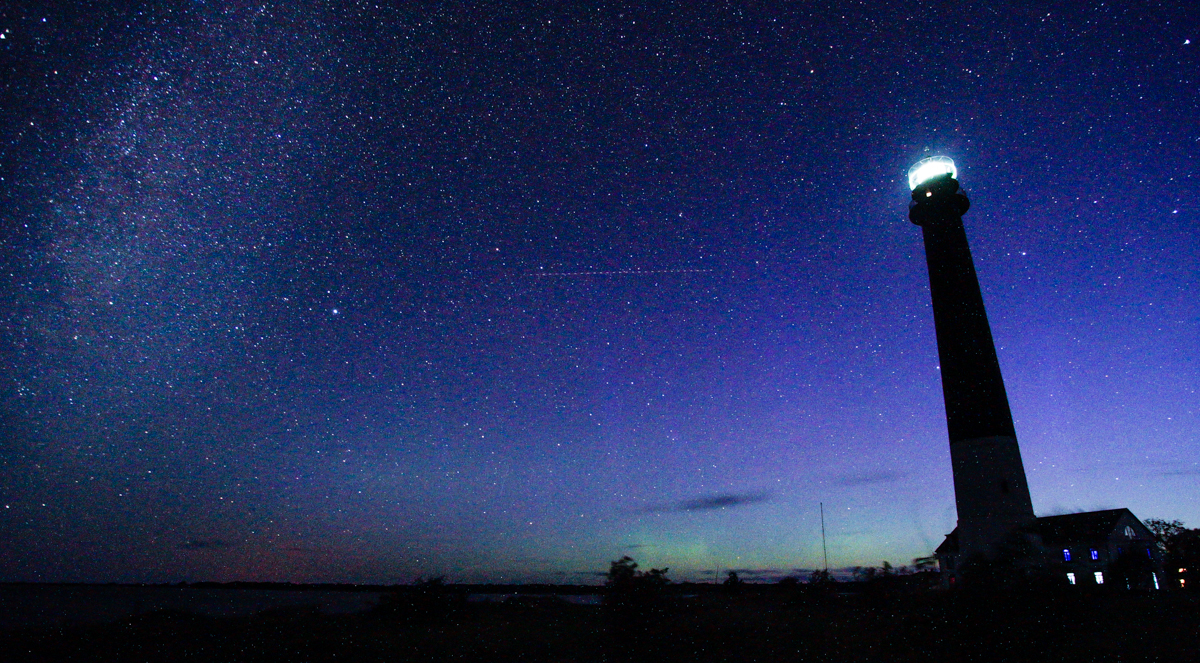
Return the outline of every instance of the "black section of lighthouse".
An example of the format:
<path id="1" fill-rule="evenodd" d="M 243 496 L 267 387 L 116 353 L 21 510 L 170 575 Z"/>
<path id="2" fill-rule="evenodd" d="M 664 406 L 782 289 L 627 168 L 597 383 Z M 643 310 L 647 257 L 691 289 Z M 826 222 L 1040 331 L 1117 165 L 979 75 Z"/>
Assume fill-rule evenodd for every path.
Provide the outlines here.
<path id="1" fill-rule="evenodd" d="M 962 220 L 970 203 L 949 171 L 914 185 L 909 213 L 911 222 L 922 228 L 928 268 L 951 453 L 958 521 L 958 542 L 961 559 L 994 556 L 998 544 L 1017 529 L 1032 522 L 1035 517 L 1004 384 Z"/>

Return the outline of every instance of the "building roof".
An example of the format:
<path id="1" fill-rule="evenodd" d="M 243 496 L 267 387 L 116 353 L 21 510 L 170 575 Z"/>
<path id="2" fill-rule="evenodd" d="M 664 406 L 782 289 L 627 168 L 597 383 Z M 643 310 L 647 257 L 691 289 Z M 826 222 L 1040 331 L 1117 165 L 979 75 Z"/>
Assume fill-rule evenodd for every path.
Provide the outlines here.
<path id="1" fill-rule="evenodd" d="M 1124 516 L 1128 515 L 1133 522 L 1141 525 L 1140 521 L 1126 508 L 1096 511 L 1035 518 L 1028 531 L 1037 534 L 1046 545 L 1055 545 L 1104 540 L 1109 538 Z M 937 548 L 935 554 L 949 554 L 958 552 L 958 532 L 956 527 Z"/>
<path id="2" fill-rule="evenodd" d="M 952 532 L 946 535 L 944 540 L 935 551 L 935 555 L 940 555 L 954 553 L 958 553 L 958 537 L 957 526 Z"/>
<path id="3" fill-rule="evenodd" d="M 1040 536 L 1045 544 L 1065 543 L 1107 539 L 1118 525 L 1122 516 L 1127 515 L 1136 521 L 1136 517 L 1127 509 L 1115 509 L 1041 517 L 1035 520 L 1031 529 Z"/>

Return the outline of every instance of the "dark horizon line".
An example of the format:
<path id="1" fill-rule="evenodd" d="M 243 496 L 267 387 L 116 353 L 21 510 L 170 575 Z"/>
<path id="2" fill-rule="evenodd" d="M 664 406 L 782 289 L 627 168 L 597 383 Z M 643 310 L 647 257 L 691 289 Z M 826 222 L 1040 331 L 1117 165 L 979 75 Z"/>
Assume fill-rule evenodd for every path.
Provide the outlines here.
<path id="1" fill-rule="evenodd" d="M 210 581 L 148 582 L 24 581 L 0 581 L 0 588 L 11 587 L 104 587 L 177 588 L 248 589 L 310 590 L 379 591 L 391 591 L 399 589 L 415 589 L 421 587 L 421 581 L 389 584 L 368 583 L 250 581 Z M 465 583 L 445 582 L 444 587 L 465 588 L 546 588 L 602 590 L 605 584 L 589 584 L 542 582 L 486 583 Z M 721 582 L 685 580 L 669 582 L 675 586 L 697 585 L 702 586 L 719 586 Z M 752 576 L 742 579 L 745 584 L 768 586 L 778 584 L 778 579 L 764 581 Z"/>

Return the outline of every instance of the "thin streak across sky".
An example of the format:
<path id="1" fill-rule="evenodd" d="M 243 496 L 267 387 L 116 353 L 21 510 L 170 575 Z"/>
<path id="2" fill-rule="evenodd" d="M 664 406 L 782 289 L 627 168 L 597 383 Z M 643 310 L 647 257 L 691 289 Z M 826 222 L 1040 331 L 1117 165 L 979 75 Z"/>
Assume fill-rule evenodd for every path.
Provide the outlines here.
<path id="1" fill-rule="evenodd" d="M 622 270 L 567 271 L 555 272 L 534 272 L 529 276 L 538 277 L 578 277 L 601 276 L 646 275 L 655 274 L 694 273 L 709 273 L 715 271 L 710 269 L 664 269 L 654 270 L 632 269 L 624 269 Z"/>

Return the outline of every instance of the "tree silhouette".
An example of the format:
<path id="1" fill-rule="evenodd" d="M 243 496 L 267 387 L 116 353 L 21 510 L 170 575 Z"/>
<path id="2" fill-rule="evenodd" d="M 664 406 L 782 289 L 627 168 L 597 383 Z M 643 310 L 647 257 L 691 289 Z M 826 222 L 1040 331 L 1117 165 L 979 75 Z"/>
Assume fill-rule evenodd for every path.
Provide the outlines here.
<path id="1" fill-rule="evenodd" d="M 1200 529 L 1188 529 L 1178 520 L 1149 519 L 1143 522 L 1156 536 L 1159 540 L 1158 546 L 1164 557 L 1164 567 L 1169 585 L 1173 588 L 1180 588 L 1193 591 L 1200 591 Z"/>
<path id="2" fill-rule="evenodd" d="M 647 572 L 638 571 L 638 565 L 630 556 L 625 556 L 618 560 L 611 562 L 607 577 L 606 586 L 613 591 L 622 591 L 656 589 L 666 586 L 670 581 L 665 577 L 669 569 L 652 569 Z"/>
<path id="3" fill-rule="evenodd" d="M 637 563 L 630 556 L 625 556 L 620 559 L 612 562 L 607 576 L 605 602 L 610 605 L 626 609 L 641 609 L 657 603 L 663 590 L 670 582 L 666 576 L 669 569 L 652 569 L 647 572 L 639 571 Z"/>
<path id="4" fill-rule="evenodd" d="M 827 569 L 825 570 L 814 570 L 810 575 L 808 579 L 808 584 L 816 586 L 823 586 L 833 584 L 835 580 Z"/>
<path id="5" fill-rule="evenodd" d="M 1165 547 L 1169 547 L 1170 543 L 1181 534 L 1187 531 L 1182 522 L 1178 520 L 1167 521 L 1162 519 L 1147 519 L 1143 523 L 1156 537 Z"/>
<path id="6" fill-rule="evenodd" d="M 620 559 L 610 563 L 610 569 L 607 575 L 606 586 L 610 588 L 619 588 L 632 584 L 638 575 L 638 565 L 630 556 L 625 556 Z"/>

